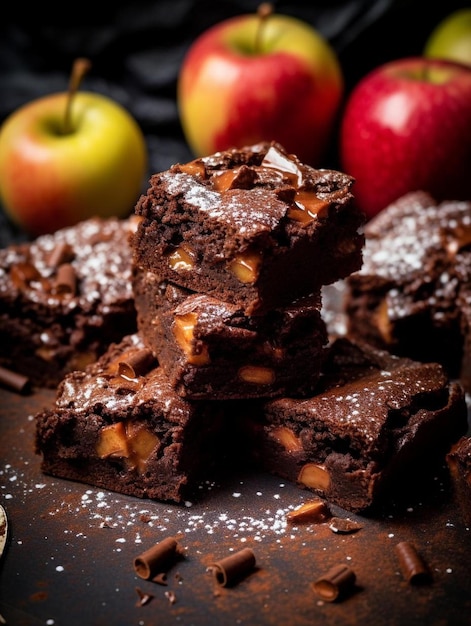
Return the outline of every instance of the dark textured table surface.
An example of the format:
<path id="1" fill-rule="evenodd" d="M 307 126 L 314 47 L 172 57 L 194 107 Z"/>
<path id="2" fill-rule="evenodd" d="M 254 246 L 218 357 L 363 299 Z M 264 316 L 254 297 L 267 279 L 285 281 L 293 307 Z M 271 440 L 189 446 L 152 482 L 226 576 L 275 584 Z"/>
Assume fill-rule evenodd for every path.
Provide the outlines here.
<path id="1" fill-rule="evenodd" d="M 52 391 L 40 391 L 26 397 L 0 389 L 0 501 L 7 510 L 9 525 L 8 543 L 0 564 L 0 613 L 11 626 L 87 626 L 238 625 L 373 625 L 468 625 L 471 608 L 471 535 L 464 525 L 452 494 L 445 469 L 439 471 L 418 491 L 392 503 L 374 516 L 357 516 L 331 506 L 331 514 L 356 520 L 362 527 L 352 535 L 333 532 L 327 523 L 288 524 L 287 513 L 313 497 L 310 493 L 273 476 L 240 470 L 207 486 L 199 502 L 181 506 L 136 499 L 43 475 L 39 467 L 40 458 L 33 453 L 34 413 L 52 400 Z M 185 556 L 169 570 L 166 587 L 137 577 L 133 567 L 134 557 L 169 535 L 177 538 Z M 256 557 L 256 569 L 232 588 L 220 588 L 206 569 L 211 563 L 245 547 L 252 547 Z M 337 563 L 349 565 L 356 573 L 356 584 L 351 594 L 334 603 L 322 602 L 312 591 L 311 583 Z M 400 541 L 412 541 L 430 568 L 433 578 L 430 584 L 415 586 L 404 581 L 394 549 Z M 147 604 L 139 606 L 139 591 L 153 596 Z"/>

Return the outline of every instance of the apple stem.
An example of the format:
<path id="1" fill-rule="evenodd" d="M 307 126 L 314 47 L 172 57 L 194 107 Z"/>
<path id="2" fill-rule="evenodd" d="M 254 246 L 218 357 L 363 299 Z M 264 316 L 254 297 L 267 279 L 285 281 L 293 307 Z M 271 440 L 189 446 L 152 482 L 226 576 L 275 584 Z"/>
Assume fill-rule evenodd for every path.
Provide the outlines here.
<path id="1" fill-rule="evenodd" d="M 86 73 L 90 70 L 91 64 L 89 60 L 85 58 L 79 58 L 74 61 L 70 78 L 68 90 L 68 95 L 65 112 L 64 119 L 63 133 L 68 134 L 72 132 L 71 116 L 73 100 Z"/>
<path id="2" fill-rule="evenodd" d="M 266 23 L 269 16 L 273 14 L 273 6 L 270 2 L 265 2 L 260 4 L 257 10 L 257 15 L 259 19 L 256 34 L 255 42 L 254 46 L 255 54 L 261 54 L 261 44 L 264 27 Z"/>

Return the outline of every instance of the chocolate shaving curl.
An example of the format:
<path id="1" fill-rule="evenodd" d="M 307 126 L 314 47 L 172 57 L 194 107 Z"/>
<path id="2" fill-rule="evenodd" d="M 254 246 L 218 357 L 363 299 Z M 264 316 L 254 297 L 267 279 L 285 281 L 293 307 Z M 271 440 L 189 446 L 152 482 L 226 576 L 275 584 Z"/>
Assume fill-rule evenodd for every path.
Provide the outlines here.
<path id="1" fill-rule="evenodd" d="M 413 544 L 409 542 L 405 541 L 397 544 L 395 549 L 404 578 L 408 583 L 415 584 L 431 583 L 431 572 Z"/>
<path id="2" fill-rule="evenodd" d="M 130 354 L 126 361 L 119 361 L 118 366 L 118 374 L 126 378 L 134 379 L 149 372 L 155 362 L 155 359 L 152 353 L 149 349 L 144 348 Z"/>
<path id="3" fill-rule="evenodd" d="M 230 586 L 234 584 L 240 579 L 245 576 L 255 568 L 256 561 L 254 553 L 250 548 L 245 548 L 212 564 L 209 568 L 218 584 L 224 587 Z"/>
<path id="4" fill-rule="evenodd" d="M 170 568 L 173 563 L 184 553 L 174 537 L 170 537 L 163 540 L 134 559 L 134 568 L 136 573 L 139 577 L 147 580 L 155 578 L 161 581 L 161 575 Z"/>
<path id="5" fill-rule="evenodd" d="M 54 288 L 56 293 L 60 295 L 68 294 L 72 295 L 76 294 L 77 279 L 74 267 L 68 263 L 64 263 L 58 267 L 56 277 L 54 284 Z"/>
<path id="6" fill-rule="evenodd" d="M 29 378 L 11 370 L 0 366 L 0 383 L 10 389 L 19 393 L 24 392 L 28 390 L 30 386 L 30 382 Z"/>
<path id="7" fill-rule="evenodd" d="M 353 588 L 356 580 L 356 576 L 353 570 L 346 565 L 342 564 L 333 567 L 324 575 L 316 580 L 312 585 L 313 589 L 319 597 L 328 602 L 334 602 Z"/>

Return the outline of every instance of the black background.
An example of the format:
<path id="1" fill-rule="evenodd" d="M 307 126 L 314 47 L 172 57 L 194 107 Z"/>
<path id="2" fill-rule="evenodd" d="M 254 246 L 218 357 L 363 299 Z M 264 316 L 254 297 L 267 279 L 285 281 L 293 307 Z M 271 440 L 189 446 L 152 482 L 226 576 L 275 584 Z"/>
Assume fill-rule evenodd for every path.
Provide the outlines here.
<path id="1" fill-rule="evenodd" d="M 0 121 L 24 103 L 43 95 L 66 89 L 73 60 L 81 55 L 91 59 L 92 67 L 81 88 L 106 94 L 124 105 L 134 116 L 145 133 L 149 154 L 149 174 L 166 169 L 175 162 L 184 162 L 192 157 L 181 130 L 176 103 L 176 87 L 179 69 L 187 49 L 198 35 L 212 25 L 232 16 L 255 11 L 260 2 L 241 1 L 137 0 L 132 2 L 116 1 L 109 6 L 96 0 L 92 2 L 53 4 L 42 2 L 27 10 L 23 3 L 11 2 L 0 20 Z M 426 40 L 434 26 L 455 9 L 467 6 L 462 2 L 435 2 L 412 0 L 326 1 L 320 2 L 273 2 L 276 12 L 300 18 L 311 24 L 323 34 L 338 54 L 345 80 L 345 98 L 359 79 L 379 64 L 397 58 L 421 54 Z M 26 239 L 26 235 L 15 228 L 2 213 L 0 207 L 0 248 L 13 241 Z M 322 167 L 338 167 L 335 140 Z"/>

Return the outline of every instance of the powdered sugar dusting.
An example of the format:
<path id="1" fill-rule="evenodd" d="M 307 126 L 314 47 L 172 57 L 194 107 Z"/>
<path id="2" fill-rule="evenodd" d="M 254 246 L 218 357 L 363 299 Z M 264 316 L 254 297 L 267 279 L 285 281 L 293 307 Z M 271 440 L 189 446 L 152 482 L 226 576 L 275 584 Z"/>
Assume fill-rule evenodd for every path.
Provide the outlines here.
<path id="1" fill-rule="evenodd" d="M 299 496 L 284 503 L 280 503 L 284 497 L 285 483 L 274 484 L 265 492 L 241 482 L 237 489 L 228 492 L 217 508 L 199 503 L 187 502 L 181 506 L 124 497 L 116 493 L 83 486 L 83 493 L 77 493 L 76 484 L 47 478 L 46 482 L 30 485 L 23 471 L 7 463 L 0 471 L 1 494 L 4 499 L 19 497 L 26 503 L 29 498 L 47 498 L 46 517 L 72 520 L 80 518 L 80 532 L 75 531 L 75 525 L 64 524 L 64 534 L 73 536 L 77 539 L 86 540 L 93 528 L 113 529 L 119 533 L 114 539 L 116 546 L 128 542 L 141 545 L 143 529 L 150 528 L 156 533 L 167 533 L 187 535 L 194 533 L 210 535 L 221 534 L 232 536 L 235 542 L 245 543 L 248 539 L 259 542 L 270 536 L 279 536 L 287 533 L 287 514 L 299 505 L 307 495 L 300 490 Z M 290 524 L 289 533 L 296 533 L 297 529 Z M 15 483 L 15 495 L 8 487 Z M 212 485 L 203 485 L 205 489 L 211 490 Z M 51 497 L 51 491 L 61 495 Z"/>
<path id="2" fill-rule="evenodd" d="M 271 492 L 260 504 L 260 508 L 248 507 L 237 507 L 237 514 L 233 512 L 234 504 L 228 501 L 228 507 L 210 508 L 188 502 L 182 507 L 146 501 L 125 502 L 120 506 L 121 500 L 119 494 L 88 489 L 80 498 L 62 500 L 49 510 L 48 515 L 52 517 L 85 513 L 89 521 L 89 527 L 109 528 L 126 532 L 115 539 L 115 543 L 119 544 L 127 542 L 142 543 L 143 519 L 148 527 L 159 533 L 181 534 L 187 536 L 193 533 L 204 534 L 211 536 L 217 533 L 229 534 L 236 541 L 243 543 L 249 539 L 258 542 L 269 536 L 286 534 L 287 528 L 286 514 L 298 506 L 298 501 L 281 507 L 278 503 L 281 495 Z M 227 497 L 233 500 L 246 499 L 247 494 L 235 491 Z M 86 539 L 87 535 L 85 526 L 79 537 Z M 264 497 L 263 492 L 256 492 L 257 497 Z M 71 534 L 71 530 L 64 528 L 64 534 Z M 290 525 L 290 533 L 297 529 Z M 285 486 L 280 484 L 281 490 Z"/>

